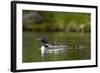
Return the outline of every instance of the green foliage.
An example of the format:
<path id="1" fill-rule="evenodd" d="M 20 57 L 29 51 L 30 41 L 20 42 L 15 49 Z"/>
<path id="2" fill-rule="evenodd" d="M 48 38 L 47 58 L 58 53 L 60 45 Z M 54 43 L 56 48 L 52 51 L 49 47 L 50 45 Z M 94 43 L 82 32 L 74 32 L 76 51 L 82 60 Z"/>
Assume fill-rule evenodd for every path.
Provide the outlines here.
<path id="1" fill-rule="evenodd" d="M 23 17 L 26 15 L 24 14 L 31 15 L 29 14 L 33 12 L 33 16 L 30 17 L 33 18 L 31 21 L 29 16 L 29 18 L 27 18 L 27 19 L 25 24 L 24 25 L 23 23 L 24 29 L 28 30 L 26 29 L 30 29 L 34 31 L 66 31 L 67 29 L 70 30 L 72 29 L 71 26 L 73 27 L 74 26 L 78 26 L 74 28 L 74 30 L 81 29 L 79 30 L 84 30 L 85 32 L 89 32 L 90 30 L 91 15 L 88 13 L 83 13 L 69 12 L 57 12 L 43 11 L 35 11 L 23 10 Z M 82 25 L 85 27 L 83 28 L 79 27 Z M 32 20 L 32 23 L 28 23 L 29 20 L 31 22 Z M 71 25 L 69 24 L 73 22 L 75 23 L 72 24 Z M 70 27 L 71 28 L 67 27 L 70 25 Z M 22 22 L 24 23 L 24 21 Z"/>

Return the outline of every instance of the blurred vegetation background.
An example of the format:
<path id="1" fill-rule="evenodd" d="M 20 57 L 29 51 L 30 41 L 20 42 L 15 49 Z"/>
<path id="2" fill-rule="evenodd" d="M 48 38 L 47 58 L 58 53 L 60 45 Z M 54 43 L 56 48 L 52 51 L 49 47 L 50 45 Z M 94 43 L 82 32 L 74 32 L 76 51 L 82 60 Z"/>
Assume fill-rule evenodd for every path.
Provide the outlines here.
<path id="1" fill-rule="evenodd" d="M 91 15 L 90 13 L 84 13 L 68 12 L 59 12 L 43 11 L 39 11 L 27 10 L 23 10 L 23 30 L 26 31 L 57 31 L 72 32 L 90 32 L 90 27 L 91 17 L 90 19 Z"/>
<path id="2" fill-rule="evenodd" d="M 27 10 L 23 10 L 22 21 L 23 19 L 23 42 L 22 61 L 26 63 L 27 62 L 35 62 L 52 61 L 70 60 L 82 60 L 89 59 L 91 58 L 90 37 L 91 19 L 91 15 L 90 13 L 86 13 L 66 12 L 62 12 L 44 11 L 39 11 Z M 57 42 L 65 45 L 70 47 L 71 49 L 64 48 L 68 51 L 65 52 L 67 53 L 61 54 L 56 55 L 52 54 L 46 57 L 48 58 L 43 60 L 41 57 L 41 53 L 40 49 L 42 44 L 37 40 L 36 39 L 44 37 L 44 36 L 48 38 L 50 42 Z"/>

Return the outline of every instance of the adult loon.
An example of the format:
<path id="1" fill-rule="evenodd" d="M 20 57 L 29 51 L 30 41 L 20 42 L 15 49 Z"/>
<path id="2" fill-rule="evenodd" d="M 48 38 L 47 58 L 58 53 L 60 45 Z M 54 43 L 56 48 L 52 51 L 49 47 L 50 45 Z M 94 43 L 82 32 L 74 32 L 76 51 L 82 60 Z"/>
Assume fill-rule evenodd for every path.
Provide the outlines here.
<path id="1" fill-rule="evenodd" d="M 43 38 L 37 40 L 40 40 L 42 44 L 41 49 L 41 54 L 44 55 L 46 53 L 58 53 L 64 51 L 64 48 L 68 47 L 66 46 L 61 44 L 57 44 L 53 42 L 49 42 L 47 38 L 43 37 Z"/>

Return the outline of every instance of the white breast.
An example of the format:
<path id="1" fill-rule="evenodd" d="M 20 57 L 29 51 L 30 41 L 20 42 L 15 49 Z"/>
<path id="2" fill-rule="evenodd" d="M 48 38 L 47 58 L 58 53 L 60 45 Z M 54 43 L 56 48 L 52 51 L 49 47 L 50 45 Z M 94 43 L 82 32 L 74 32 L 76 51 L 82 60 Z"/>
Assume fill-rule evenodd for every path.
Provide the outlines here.
<path id="1" fill-rule="evenodd" d="M 41 53 L 42 55 L 46 53 L 45 52 L 46 48 L 43 46 L 41 46 Z"/>

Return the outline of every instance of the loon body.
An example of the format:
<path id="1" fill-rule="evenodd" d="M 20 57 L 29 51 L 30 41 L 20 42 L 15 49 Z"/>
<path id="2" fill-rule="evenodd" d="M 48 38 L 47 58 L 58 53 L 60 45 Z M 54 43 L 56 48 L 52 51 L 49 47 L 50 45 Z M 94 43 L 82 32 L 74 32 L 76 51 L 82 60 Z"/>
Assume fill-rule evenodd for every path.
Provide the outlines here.
<path id="1" fill-rule="evenodd" d="M 43 39 L 38 39 L 40 40 L 42 44 L 41 49 L 41 54 L 44 55 L 46 53 L 56 53 L 56 54 L 64 51 L 64 48 L 68 47 L 67 46 L 60 44 L 55 44 L 48 41 L 47 38 L 41 38 Z"/>

